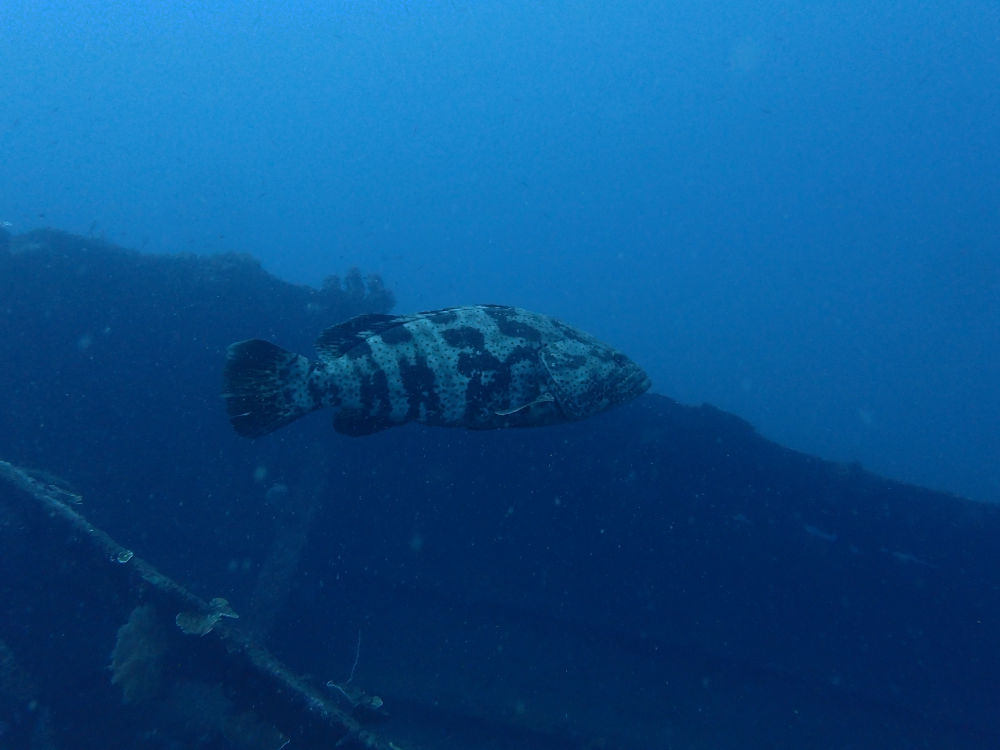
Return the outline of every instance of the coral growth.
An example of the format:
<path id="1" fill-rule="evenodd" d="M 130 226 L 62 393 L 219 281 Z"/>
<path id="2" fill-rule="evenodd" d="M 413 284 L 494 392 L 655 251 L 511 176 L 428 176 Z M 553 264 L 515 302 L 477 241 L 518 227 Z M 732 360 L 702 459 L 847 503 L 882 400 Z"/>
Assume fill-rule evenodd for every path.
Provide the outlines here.
<path id="1" fill-rule="evenodd" d="M 121 685 L 123 703 L 143 703 L 156 696 L 160 688 L 163 657 L 166 647 L 166 634 L 154 608 L 148 604 L 133 609 L 126 623 L 119 628 L 111 659 L 112 684 Z"/>

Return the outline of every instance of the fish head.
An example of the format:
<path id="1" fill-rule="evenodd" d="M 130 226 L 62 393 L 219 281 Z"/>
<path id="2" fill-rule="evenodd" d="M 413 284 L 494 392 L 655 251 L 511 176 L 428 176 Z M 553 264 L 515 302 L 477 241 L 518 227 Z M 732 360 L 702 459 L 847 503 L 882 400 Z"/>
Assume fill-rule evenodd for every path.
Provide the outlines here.
<path id="1" fill-rule="evenodd" d="M 621 352 L 589 336 L 578 335 L 546 344 L 539 352 L 539 358 L 551 381 L 550 387 L 558 405 L 568 419 L 582 419 L 626 402 L 644 393 L 651 385 L 649 377 L 641 367 Z"/>

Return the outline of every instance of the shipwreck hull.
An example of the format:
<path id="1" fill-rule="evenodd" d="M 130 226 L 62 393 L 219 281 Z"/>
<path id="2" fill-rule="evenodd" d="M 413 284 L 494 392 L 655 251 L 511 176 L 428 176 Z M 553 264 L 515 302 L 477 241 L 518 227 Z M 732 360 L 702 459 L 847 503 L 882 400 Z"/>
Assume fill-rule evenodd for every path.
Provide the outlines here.
<path id="1" fill-rule="evenodd" d="M 994 747 L 1000 744 L 1000 644 L 994 635 L 1000 618 L 1000 514 L 997 507 L 885 480 L 854 466 L 826 462 L 767 442 L 742 420 L 707 406 L 687 407 L 655 394 L 579 424 L 535 430 L 475 433 L 408 426 L 359 440 L 336 435 L 324 414 L 313 415 L 269 438 L 250 442 L 231 434 L 218 396 L 227 343 L 259 334 L 301 350 L 332 319 L 392 305 L 378 285 L 334 284 L 322 293 L 278 282 L 245 259 L 150 258 L 63 235 L 35 234 L 0 252 L 0 333 L 14 344 L 0 376 L 0 453 L 13 473 L 0 483 L 0 579 L 4 580 L 5 615 L 0 624 L 0 738 L 27 747 L 135 746 L 169 747 L 189 741 L 192 724 L 209 747 L 326 747 L 371 742 L 387 747 L 643 748 L 648 747 Z M 127 696 L 125 642 L 146 629 L 160 653 L 157 685 Z M 221 617 L 200 637 L 178 628 L 177 614 L 219 615 L 214 598 L 224 596 L 240 619 Z M 197 725 L 206 705 L 229 722 Z"/>

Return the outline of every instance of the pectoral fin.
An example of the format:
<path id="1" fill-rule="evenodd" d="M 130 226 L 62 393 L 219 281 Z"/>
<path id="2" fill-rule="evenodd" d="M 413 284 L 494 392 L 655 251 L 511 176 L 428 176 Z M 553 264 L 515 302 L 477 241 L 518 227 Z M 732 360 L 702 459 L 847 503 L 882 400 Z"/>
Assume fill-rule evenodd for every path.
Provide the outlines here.
<path id="1" fill-rule="evenodd" d="M 508 416 L 541 403 L 550 403 L 555 401 L 555 397 L 547 393 L 541 395 L 532 401 L 511 409 L 494 411 L 499 416 Z"/>

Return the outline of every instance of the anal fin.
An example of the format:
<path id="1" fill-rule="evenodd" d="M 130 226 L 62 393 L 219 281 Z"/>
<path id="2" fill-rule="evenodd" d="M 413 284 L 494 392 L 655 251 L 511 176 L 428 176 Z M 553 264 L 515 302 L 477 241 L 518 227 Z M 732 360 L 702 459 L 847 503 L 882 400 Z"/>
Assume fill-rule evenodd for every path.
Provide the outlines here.
<path id="1" fill-rule="evenodd" d="M 334 417 L 333 425 L 336 432 L 353 437 L 361 437 L 373 434 L 397 425 L 386 417 L 376 417 L 370 416 L 358 409 L 339 409 Z"/>

